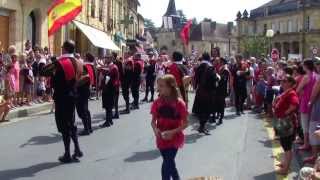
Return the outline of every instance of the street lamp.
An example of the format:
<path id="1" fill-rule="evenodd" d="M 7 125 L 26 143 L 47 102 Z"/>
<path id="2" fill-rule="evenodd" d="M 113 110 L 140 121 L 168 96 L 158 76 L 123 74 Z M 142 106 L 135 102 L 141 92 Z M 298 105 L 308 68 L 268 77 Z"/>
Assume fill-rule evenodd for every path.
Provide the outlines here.
<path id="1" fill-rule="evenodd" d="M 269 51 L 267 51 L 271 53 L 272 48 L 272 44 L 271 41 L 274 36 L 274 30 L 273 29 L 269 29 L 268 31 L 267 29 L 266 36 L 269 40 Z"/>

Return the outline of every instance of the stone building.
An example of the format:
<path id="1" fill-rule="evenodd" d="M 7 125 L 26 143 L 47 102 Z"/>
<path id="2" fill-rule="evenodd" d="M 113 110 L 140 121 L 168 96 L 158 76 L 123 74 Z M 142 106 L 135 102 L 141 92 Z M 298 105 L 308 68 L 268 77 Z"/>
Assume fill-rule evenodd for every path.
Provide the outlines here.
<path id="1" fill-rule="evenodd" d="M 275 34 L 271 40 L 273 48 L 277 48 L 281 53 L 282 57 L 287 57 L 291 55 L 303 57 L 309 57 L 316 53 L 320 43 L 320 0 L 273 0 L 251 11 L 250 14 L 246 11 L 242 13 L 238 13 L 237 21 L 238 25 L 238 35 L 239 45 L 246 38 L 252 36 L 266 36 L 266 30 L 272 29 Z"/>
<path id="2" fill-rule="evenodd" d="M 24 42 L 30 39 L 33 45 L 39 45 L 42 47 L 48 46 L 53 53 L 59 55 L 61 52 L 61 44 L 67 39 L 75 39 L 77 52 L 82 53 L 91 52 L 97 55 L 102 55 L 106 53 L 106 49 L 97 47 L 92 38 L 90 39 L 87 33 L 88 29 L 97 32 L 101 33 L 108 39 L 109 43 L 119 47 L 121 52 L 125 51 L 125 40 L 134 37 L 133 35 L 138 33 L 138 17 L 137 6 L 140 5 L 138 0 L 82 0 L 82 12 L 77 16 L 76 21 L 81 23 L 81 27 L 85 28 L 86 32 L 84 34 L 84 29 L 80 29 L 76 24 L 71 22 L 62 28 L 54 35 L 48 38 L 47 10 L 54 0 L 0 0 L 0 50 L 6 51 L 9 45 L 16 45 L 18 52 L 22 52 L 24 48 Z M 121 36 L 120 40 L 116 37 Z"/>
<path id="3" fill-rule="evenodd" d="M 198 24 L 193 24 L 191 29 L 190 36 L 190 42 L 187 48 L 182 43 L 180 36 L 180 32 L 183 25 L 179 16 L 175 16 L 178 14 L 175 5 L 174 0 L 170 0 L 167 10 L 163 17 L 163 25 L 161 29 L 156 34 L 157 43 L 158 48 L 167 47 L 169 55 L 174 51 L 179 51 L 183 52 L 188 55 L 194 54 L 195 52 L 199 55 L 205 52 L 211 52 L 212 47 L 219 47 L 221 51 L 221 56 L 232 56 L 236 54 L 237 50 L 236 27 L 231 22 L 227 24 L 221 24 L 207 19 L 203 21 Z M 173 17 L 173 21 L 170 20 L 171 24 L 166 21 L 168 17 Z"/>

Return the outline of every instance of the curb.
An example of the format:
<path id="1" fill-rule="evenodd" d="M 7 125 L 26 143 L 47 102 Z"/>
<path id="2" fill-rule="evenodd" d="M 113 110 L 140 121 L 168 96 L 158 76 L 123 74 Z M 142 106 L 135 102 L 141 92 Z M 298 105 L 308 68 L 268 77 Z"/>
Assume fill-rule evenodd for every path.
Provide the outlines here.
<path id="1" fill-rule="evenodd" d="M 51 102 L 46 102 L 48 103 L 38 104 L 28 107 L 23 107 L 15 109 L 10 111 L 7 117 L 9 119 L 21 118 L 36 114 L 43 111 L 51 109 L 53 103 Z"/>

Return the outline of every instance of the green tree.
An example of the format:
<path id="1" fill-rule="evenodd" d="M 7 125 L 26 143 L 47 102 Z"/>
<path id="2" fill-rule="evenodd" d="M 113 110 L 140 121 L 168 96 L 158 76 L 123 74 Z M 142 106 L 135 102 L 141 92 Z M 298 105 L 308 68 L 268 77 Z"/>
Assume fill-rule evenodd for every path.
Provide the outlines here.
<path id="1" fill-rule="evenodd" d="M 182 24 L 186 24 L 186 23 L 188 20 L 186 16 L 182 10 L 178 10 L 177 12 L 180 17 L 180 23 Z"/>
<path id="2" fill-rule="evenodd" d="M 195 18 L 192 19 L 192 24 L 195 25 L 199 24 L 198 23 L 197 19 Z"/>
<path id="3" fill-rule="evenodd" d="M 145 18 L 144 21 L 144 25 L 146 29 L 151 30 L 155 30 L 156 28 L 154 22 L 150 19 Z"/>
<path id="4" fill-rule="evenodd" d="M 268 41 L 266 37 L 262 36 L 255 36 L 251 37 L 244 37 L 240 42 L 240 50 L 246 58 L 247 57 L 253 56 L 256 57 L 260 57 L 263 53 L 264 55 L 267 53 L 268 47 Z"/>

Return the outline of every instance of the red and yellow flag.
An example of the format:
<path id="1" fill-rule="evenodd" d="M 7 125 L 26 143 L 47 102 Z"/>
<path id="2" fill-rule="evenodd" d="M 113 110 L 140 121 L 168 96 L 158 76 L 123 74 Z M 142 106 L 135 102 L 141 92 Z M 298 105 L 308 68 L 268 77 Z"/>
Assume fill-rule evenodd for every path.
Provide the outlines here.
<path id="1" fill-rule="evenodd" d="M 57 31 L 64 25 L 71 21 L 80 13 L 82 9 L 82 5 L 81 0 L 55 0 L 52 6 L 49 8 L 48 13 L 48 23 L 49 27 L 48 30 L 48 34 L 49 36 L 53 34 Z"/>

